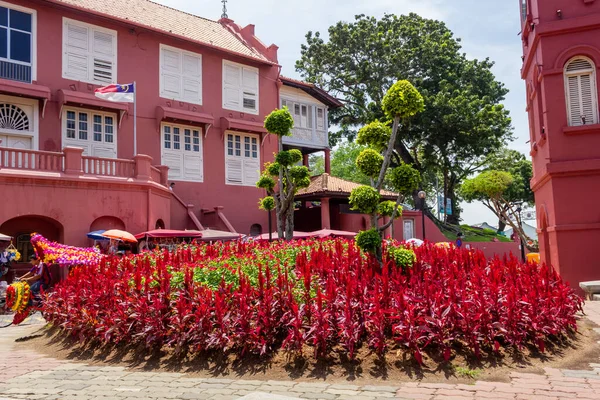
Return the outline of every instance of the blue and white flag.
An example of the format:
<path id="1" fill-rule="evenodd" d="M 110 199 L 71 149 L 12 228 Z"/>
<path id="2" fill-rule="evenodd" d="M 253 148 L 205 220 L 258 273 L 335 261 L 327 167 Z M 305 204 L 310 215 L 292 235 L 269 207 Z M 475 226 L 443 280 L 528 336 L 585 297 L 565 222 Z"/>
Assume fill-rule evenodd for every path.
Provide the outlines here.
<path id="1" fill-rule="evenodd" d="M 131 103 L 134 102 L 134 83 L 128 84 L 115 84 L 99 88 L 95 90 L 95 96 L 102 99 L 117 102 L 127 102 Z"/>

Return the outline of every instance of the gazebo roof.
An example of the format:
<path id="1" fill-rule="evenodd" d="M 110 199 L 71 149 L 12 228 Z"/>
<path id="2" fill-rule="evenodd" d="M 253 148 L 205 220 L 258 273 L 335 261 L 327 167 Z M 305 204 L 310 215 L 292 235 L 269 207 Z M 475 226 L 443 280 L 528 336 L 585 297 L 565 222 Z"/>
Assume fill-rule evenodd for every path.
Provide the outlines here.
<path id="1" fill-rule="evenodd" d="M 363 185 L 323 173 L 325 174 L 311 177 L 311 184 L 306 188 L 300 189 L 297 193 L 295 197 L 296 200 L 303 200 L 318 199 L 324 197 L 330 197 L 345 198 L 349 197 L 353 189 L 354 189 Z M 395 200 L 398 195 L 390 191 L 382 190 L 380 193 L 383 199 Z"/>

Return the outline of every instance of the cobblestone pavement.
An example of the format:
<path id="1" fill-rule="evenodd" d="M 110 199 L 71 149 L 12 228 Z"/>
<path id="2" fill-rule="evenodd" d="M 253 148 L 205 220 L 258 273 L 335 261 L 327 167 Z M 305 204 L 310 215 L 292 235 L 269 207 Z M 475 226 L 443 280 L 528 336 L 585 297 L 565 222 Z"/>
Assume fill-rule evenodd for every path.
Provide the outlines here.
<path id="1" fill-rule="evenodd" d="M 264 399 L 343 399 L 362 400 L 392 398 L 397 399 L 432 400 L 504 399 L 517 400 L 595 400 L 600 399 L 600 364 L 590 364 L 590 370 L 562 370 L 546 368 L 544 375 L 517 373 L 512 374 L 510 383 L 478 381 L 471 385 L 457 384 L 437 384 L 413 382 L 381 385 L 376 381 L 371 385 L 358 386 L 349 384 L 335 384 L 287 381 L 273 381 L 189 378 L 179 373 L 151 372 L 132 372 L 123 367 L 107 366 L 90 366 L 85 364 L 48 358 L 34 352 L 13 349 L 15 339 L 30 334 L 35 326 L 39 327 L 40 319 L 38 315 L 26 322 L 30 324 L 0 330 L 0 400 L 18 399 L 73 400 L 187 399 L 239 399 L 250 394 L 253 400 Z M 586 312 L 589 318 L 600 325 L 600 302 L 586 304 Z"/>

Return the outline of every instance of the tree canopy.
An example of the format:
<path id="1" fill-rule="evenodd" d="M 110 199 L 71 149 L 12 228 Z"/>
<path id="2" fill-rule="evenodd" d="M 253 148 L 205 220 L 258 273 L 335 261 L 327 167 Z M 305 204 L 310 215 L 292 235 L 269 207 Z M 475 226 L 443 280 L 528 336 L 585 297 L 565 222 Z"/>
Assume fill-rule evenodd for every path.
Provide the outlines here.
<path id="1" fill-rule="evenodd" d="M 472 179 L 466 180 L 462 185 L 460 193 L 466 202 L 480 201 L 498 217 L 498 233 L 503 232 L 509 222 L 506 217 L 512 217 L 513 211 L 520 205 L 527 204 L 531 205 L 534 201 L 534 195 L 529 183 L 532 177 L 532 164 L 523 154 L 515 150 L 504 148 L 489 157 L 484 167 L 484 172 Z M 495 192 L 501 194 L 500 198 L 495 197 Z"/>
<path id="2" fill-rule="evenodd" d="M 469 60 L 461 51 L 460 39 L 455 38 L 443 22 L 423 18 L 415 14 L 397 16 L 389 14 L 380 19 L 359 14 L 353 22 L 339 22 L 329 28 L 327 41 L 318 33 L 308 32 L 296 68 L 305 79 L 316 84 L 344 101 L 345 107 L 330 112 L 330 122 L 340 127 L 340 131 L 329 134 L 333 143 L 343 137 L 353 140 L 359 127 L 375 121 L 390 125 L 392 118 L 384 112 L 383 99 L 388 89 L 399 79 L 407 79 L 423 97 L 424 111 L 414 116 L 409 124 L 402 124 L 395 146 L 393 164 L 408 163 L 421 172 L 435 170 L 443 177 L 445 197 L 450 198 L 456 210 L 456 189 L 460 182 L 478 169 L 489 155 L 504 145 L 513 135 L 508 111 L 501 104 L 507 91 L 503 84 L 497 81 L 491 71 L 493 64 L 490 60 Z"/>

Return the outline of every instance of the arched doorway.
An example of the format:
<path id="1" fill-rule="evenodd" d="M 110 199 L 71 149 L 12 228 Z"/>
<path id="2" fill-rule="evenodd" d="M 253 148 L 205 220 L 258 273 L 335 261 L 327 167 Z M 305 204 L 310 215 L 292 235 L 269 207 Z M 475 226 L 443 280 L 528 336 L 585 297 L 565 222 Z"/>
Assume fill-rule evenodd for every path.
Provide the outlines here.
<path id="1" fill-rule="evenodd" d="M 251 237 L 255 237 L 261 235 L 262 233 L 262 226 L 259 224 L 254 224 L 252 225 L 251 225 L 249 234 Z"/>
<path id="2" fill-rule="evenodd" d="M 163 220 L 161 219 L 156 220 L 155 229 L 165 229 L 165 224 Z"/>
<path id="3" fill-rule="evenodd" d="M 28 215 L 13 218 L 4 222 L 0 227 L 0 232 L 13 237 L 14 239 L 13 243 L 17 249 L 21 254 L 21 260 L 17 263 L 13 264 L 7 277 L 9 283 L 16 276 L 20 276 L 27 272 L 30 266 L 28 264 L 30 256 L 34 254 L 33 246 L 31 244 L 30 240 L 32 232 L 38 233 L 52 241 L 63 242 L 64 229 L 61 223 L 49 217 L 36 215 Z"/>
<path id="4" fill-rule="evenodd" d="M 35 232 L 40 234 L 48 239 L 52 241 L 62 242 L 64 229 L 61 223 L 49 217 L 34 215 L 27 215 L 13 218 L 0 225 L 0 232 L 13 237 L 17 248 L 22 256 L 22 260 L 26 262 L 33 253 L 33 249 L 30 242 L 31 234 Z"/>
<path id="5" fill-rule="evenodd" d="M 90 227 L 90 232 L 99 230 L 103 230 L 116 229 L 125 230 L 125 223 L 120 219 L 116 217 L 112 216 L 102 216 L 93 221 Z"/>

